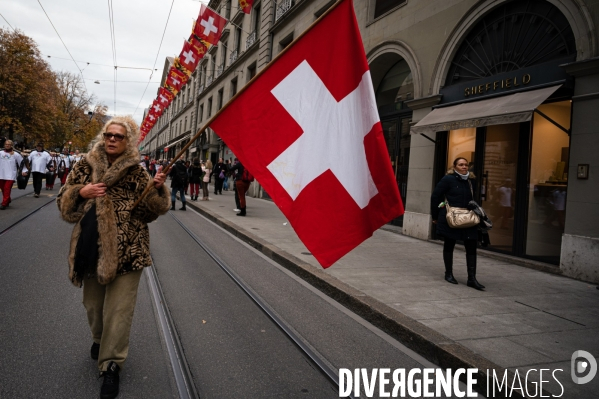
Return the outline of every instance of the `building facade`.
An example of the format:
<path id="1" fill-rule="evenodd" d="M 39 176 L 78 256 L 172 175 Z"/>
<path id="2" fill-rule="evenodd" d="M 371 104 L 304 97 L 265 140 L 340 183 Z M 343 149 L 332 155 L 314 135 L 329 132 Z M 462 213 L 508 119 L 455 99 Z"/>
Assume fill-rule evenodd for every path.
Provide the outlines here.
<path id="1" fill-rule="evenodd" d="M 599 211 L 599 179 L 595 159 L 599 149 L 599 32 L 599 0 L 354 0 L 354 5 L 370 68 L 377 103 L 391 162 L 406 211 L 404 216 L 390 222 L 403 227 L 404 234 L 424 239 L 436 239 L 430 216 L 430 195 L 435 185 L 457 156 L 467 157 L 478 180 L 475 196 L 494 220 L 490 250 L 558 265 L 565 275 L 599 283 Z M 179 94 L 181 104 L 169 107 L 168 117 L 148 135 L 144 143 L 161 159 L 166 145 L 173 152 L 210 119 L 236 92 L 334 3 L 326 0 L 257 1 L 249 16 L 238 10 L 236 1 L 210 1 L 210 6 L 232 20 L 218 46 L 213 47 L 195 73 L 186 93 Z M 210 129 L 191 147 L 187 159 L 199 154 L 199 158 L 235 157 Z M 253 196 L 268 196 L 256 183 Z"/>

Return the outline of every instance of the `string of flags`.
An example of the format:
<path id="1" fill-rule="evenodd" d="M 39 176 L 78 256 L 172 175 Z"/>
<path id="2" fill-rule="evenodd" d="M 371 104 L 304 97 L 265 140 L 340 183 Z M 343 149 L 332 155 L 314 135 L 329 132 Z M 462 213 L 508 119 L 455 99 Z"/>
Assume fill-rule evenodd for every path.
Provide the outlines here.
<path id="1" fill-rule="evenodd" d="M 218 43 L 228 20 L 202 3 L 199 15 L 194 25 L 189 39 L 184 42 L 183 47 L 178 57 L 176 57 L 166 76 L 164 86 L 159 88 L 157 97 L 152 103 L 149 110 L 140 127 L 140 135 L 139 142 L 143 141 L 149 132 L 172 102 L 177 94 L 187 82 L 209 49 Z M 253 0 L 239 0 L 239 7 L 248 15 L 251 10 Z"/>

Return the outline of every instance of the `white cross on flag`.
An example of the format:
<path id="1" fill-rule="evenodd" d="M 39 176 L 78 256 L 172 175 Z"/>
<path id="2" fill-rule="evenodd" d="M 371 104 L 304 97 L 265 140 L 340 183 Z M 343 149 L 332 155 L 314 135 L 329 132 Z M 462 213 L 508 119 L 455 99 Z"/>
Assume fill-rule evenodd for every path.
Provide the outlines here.
<path id="1" fill-rule="evenodd" d="M 187 70 L 189 75 L 194 72 L 199 62 L 204 55 L 204 53 L 200 54 L 197 48 L 187 41 L 185 41 L 181 52 L 179 56 L 179 61 L 182 66 Z"/>
<path id="2" fill-rule="evenodd" d="M 378 114 L 369 70 L 351 0 L 344 0 L 279 58 L 227 107 L 210 126 L 221 137 L 260 183 L 288 219 L 299 237 L 323 267 L 328 267 L 369 237 L 382 225 L 403 214 L 403 207 L 386 146 Z"/>
<path id="3" fill-rule="evenodd" d="M 227 22 L 227 20 L 214 11 L 208 8 L 202 3 L 199 16 L 194 27 L 193 32 L 198 37 L 206 42 L 216 45 L 220 39 L 224 28 Z"/>

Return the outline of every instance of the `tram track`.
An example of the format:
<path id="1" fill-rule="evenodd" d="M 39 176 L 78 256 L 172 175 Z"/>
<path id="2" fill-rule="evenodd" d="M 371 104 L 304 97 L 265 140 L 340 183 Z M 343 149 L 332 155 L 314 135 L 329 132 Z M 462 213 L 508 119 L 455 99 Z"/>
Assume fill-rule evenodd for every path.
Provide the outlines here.
<path id="1" fill-rule="evenodd" d="M 56 197 L 51 198 L 51 199 L 35 209 L 27 213 L 27 214 L 16 221 L 9 226 L 0 231 L 0 237 L 7 233 L 8 232 L 13 228 L 21 223 L 42 209 L 48 205 L 56 200 Z M 21 197 L 14 199 L 16 200 L 20 198 L 22 198 Z"/>
<path id="2" fill-rule="evenodd" d="M 306 342 L 278 313 L 235 273 L 235 271 L 177 217 L 172 212 L 168 212 L 170 216 L 191 239 L 235 284 L 251 301 L 255 305 L 265 314 L 303 356 L 307 363 L 320 373 L 335 391 L 339 389 L 337 372 L 330 367 L 326 359 Z M 156 267 L 152 267 L 147 276 L 155 307 L 157 320 L 163 333 L 167 351 L 171 364 L 180 398 L 195 398 L 200 397 L 198 391 L 202 390 L 196 388 L 173 318 L 169 311 L 167 303 L 159 283 Z"/>

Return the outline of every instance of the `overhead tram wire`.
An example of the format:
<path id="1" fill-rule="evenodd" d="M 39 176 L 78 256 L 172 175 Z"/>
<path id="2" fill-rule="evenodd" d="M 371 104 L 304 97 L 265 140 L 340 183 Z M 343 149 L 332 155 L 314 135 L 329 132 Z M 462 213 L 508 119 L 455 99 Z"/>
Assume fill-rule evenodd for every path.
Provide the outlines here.
<path id="1" fill-rule="evenodd" d="M 133 114 L 134 115 L 135 115 L 141 103 L 146 92 L 154 72 L 156 65 L 160 52 L 160 51 L 166 31 L 174 3 L 174 0 L 172 0 L 164 30 L 162 36 L 161 40 L 157 53 L 150 77 L 142 95 L 140 101 Z"/>
<path id="2" fill-rule="evenodd" d="M 69 50 L 50 18 L 40 1 L 41 0 L 37 0 L 37 1 L 44 12 L 44 13 L 55 31 L 72 60 L 75 64 L 81 75 L 83 84 L 84 84 L 86 90 L 87 92 L 87 86 L 86 86 L 84 77 L 82 71 Z"/>
<path id="3" fill-rule="evenodd" d="M 17 30 L 13 27 L 12 26 L 2 14 L 0 12 L 0 15 L 8 25 L 9 27 L 10 25 L 11 30 L 12 28 L 15 33 L 16 31 Z"/>
<path id="4" fill-rule="evenodd" d="M 107 0 L 108 2 L 109 21 L 110 25 L 111 41 L 113 60 L 114 72 L 113 70 L 114 84 L 114 113 L 116 116 L 116 103 L 117 81 L 117 68 L 116 45 L 114 17 L 114 14 L 112 0 Z"/>

